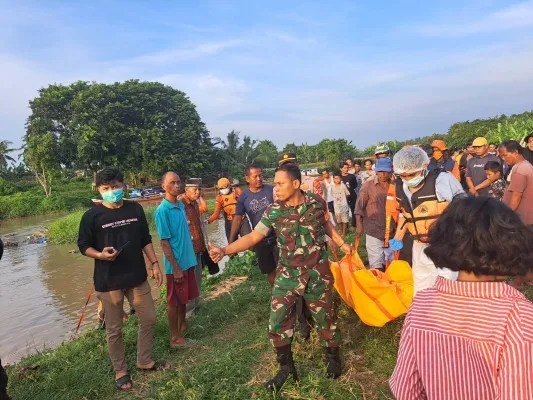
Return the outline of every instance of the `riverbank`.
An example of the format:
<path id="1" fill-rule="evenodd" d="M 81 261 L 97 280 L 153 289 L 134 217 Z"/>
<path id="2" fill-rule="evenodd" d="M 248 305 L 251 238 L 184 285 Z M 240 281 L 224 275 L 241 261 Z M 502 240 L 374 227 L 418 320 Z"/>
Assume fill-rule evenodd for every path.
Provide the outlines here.
<path id="1" fill-rule="evenodd" d="M 134 390 L 130 393 L 117 392 L 113 384 L 113 373 L 106 349 L 104 331 L 90 330 L 76 340 L 65 343 L 56 349 L 28 357 L 18 364 L 8 368 L 10 379 L 9 391 L 15 399 L 131 399 L 141 397 L 156 399 L 231 399 L 269 398 L 262 385 L 277 370 L 275 358 L 266 335 L 270 291 L 265 279 L 253 263 L 253 257 L 232 259 L 221 276 L 207 280 L 201 308 L 189 321 L 191 328 L 189 337 L 195 341 L 186 349 L 170 350 L 168 344 L 168 328 L 164 300 L 160 299 L 157 306 L 157 326 L 153 352 L 156 359 L 167 359 L 173 364 L 170 371 L 154 373 L 140 373 L 130 366 L 135 366 L 136 319 L 132 318 L 127 322 L 124 330 L 128 361 L 134 382 Z M 309 344 L 301 343 L 297 334 L 294 345 L 296 362 L 301 378 L 299 386 L 289 381 L 283 390 L 291 398 L 322 399 L 331 400 L 349 398 L 374 399 L 391 397 L 386 381 L 393 368 L 401 323 L 400 319 L 380 329 L 364 326 L 352 311 L 337 299 L 340 328 L 343 334 L 344 375 L 337 382 L 326 379 L 319 342 L 315 331 Z M 226 293 L 220 289 L 225 282 L 235 276 L 245 276 L 247 281 L 239 284 Z"/>
<path id="2" fill-rule="evenodd" d="M 0 219 L 40 215 L 64 211 L 69 211 L 81 208 L 88 208 L 91 202 L 91 198 L 96 197 L 94 192 L 91 189 L 92 180 L 81 178 L 75 178 L 68 180 L 62 180 L 54 185 L 51 196 L 47 197 L 43 194 L 42 188 L 35 182 L 27 182 L 27 184 L 19 184 L 15 187 L 16 191 L 10 194 L 0 196 Z M 7 191 L 4 193 L 11 193 Z"/>

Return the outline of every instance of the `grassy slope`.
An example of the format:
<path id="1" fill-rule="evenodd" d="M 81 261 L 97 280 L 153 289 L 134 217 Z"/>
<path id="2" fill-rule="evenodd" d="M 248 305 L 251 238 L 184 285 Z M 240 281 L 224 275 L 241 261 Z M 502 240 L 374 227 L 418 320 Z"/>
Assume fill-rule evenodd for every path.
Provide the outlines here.
<path id="1" fill-rule="evenodd" d="M 269 288 L 264 278 L 254 266 L 250 271 L 250 258 L 241 258 L 233 261 L 224 276 L 214 279 L 206 285 L 204 293 L 213 289 L 213 285 L 231 275 L 249 275 L 249 281 L 236 287 L 229 293 L 212 300 L 204 300 L 200 311 L 189 320 L 191 329 L 189 337 L 196 341 L 187 349 L 170 350 L 168 344 L 168 331 L 164 303 L 159 304 L 154 346 L 154 358 L 167 359 L 172 363 L 171 371 L 154 373 L 139 373 L 132 368 L 135 364 L 136 319 L 132 318 L 125 326 L 125 340 L 128 362 L 134 381 L 134 392 L 121 393 L 114 389 L 112 368 L 106 352 L 105 334 L 101 331 L 89 331 L 77 340 L 66 343 L 53 351 L 29 357 L 10 369 L 10 392 L 16 400 L 33 399 L 133 399 L 141 397 L 152 399 L 270 399 L 262 385 L 276 370 L 274 354 L 268 342 L 266 332 L 269 304 Z M 315 332 L 310 344 L 302 344 L 296 334 L 294 345 L 296 361 L 301 380 L 298 386 L 290 380 L 284 387 L 282 398 L 331 400 L 340 399 L 392 399 L 386 382 L 394 366 L 402 320 L 397 320 L 380 329 L 363 325 L 353 311 L 338 301 L 339 324 L 343 337 L 344 374 L 337 382 L 325 378 L 320 346 Z M 21 368 L 39 364 L 39 369 L 20 374 Z M 531 290 L 527 297 L 533 298 Z M 364 246 L 361 252 L 364 258 Z"/>
<path id="2" fill-rule="evenodd" d="M 275 358 L 266 336 L 269 305 L 269 288 L 263 275 L 253 266 L 249 274 L 249 281 L 234 288 L 231 292 L 212 300 L 204 300 L 202 309 L 190 319 L 191 330 L 189 336 L 196 341 L 188 349 L 170 350 L 168 344 L 168 331 L 164 303 L 159 304 L 153 357 L 169 359 L 173 367 L 171 371 L 154 373 L 139 373 L 130 367 L 135 365 L 136 318 L 132 318 L 125 326 L 125 341 L 128 360 L 136 389 L 131 393 L 119 393 L 114 389 L 112 368 L 106 352 L 105 334 L 101 331 L 90 331 L 74 341 L 63 344 L 56 350 L 29 357 L 10 369 L 10 391 L 15 399 L 132 399 L 141 396 L 154 399 L 259 399 L 269 398 L 262 385 L 276 370 Z M 297 335 L 294 343 L 296 363 L 302 379 L 299 385 L 289 382 L 284 389 L 284 397 L 302 399 L 391 398 L 386 381 L 393 367 L 401 320 L 380 330 L 363 326 L 354 313 L 343 304 L 339 304 L 338 313 L 344 342 L 343 351 L 345 374 L 339 381 L 333 381 L 326 379 L 318 337 L 314 333 L 310 344 L 301 344 Z M 251 263 L 246 260 L 237 260 L 228 269 L 225 276 L 246 274 Z M 20 374 L 21 368 L 39 364 L 38 369 Z M 206 290 L 212 289 L 212 283 Z"/>

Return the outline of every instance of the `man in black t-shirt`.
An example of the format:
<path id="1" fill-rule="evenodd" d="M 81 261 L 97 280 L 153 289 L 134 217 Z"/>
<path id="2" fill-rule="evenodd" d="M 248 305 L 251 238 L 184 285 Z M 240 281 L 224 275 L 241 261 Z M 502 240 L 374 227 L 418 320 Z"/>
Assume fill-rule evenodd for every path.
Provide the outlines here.
<path id="1" fill-rule="evenodd" d="M 354 174 L 349 174 L 349 165 L 347 162 L 343 162 L 340 166 L 341 174 L 341 180 L 346 186 L 350 194 L 347 197 L 347 199 L 352 216 L 352 226 L 356 227 L 355 209 L 357 198 L 356 189 L 358 185 L 357 178 Z"/>
<path id="2" fill-rule="evenodd" d="M 108 349 L 115 373 L 116 387 L 122 390 L 130 390 L 132 386 L 131 378 L 128 374 L 122 337 L 123 313 L 124 297 L 127 297 L 131 305 L 135 307 L 139 322 L 139 333 L 137 347 L 137 368 L 143 370 L 162 370 L 171 367 L 167 361 L 153 361 L 151 357 L 152 341 L 156 319 L 156 315 L 143 254 L 147 257 L 150 263 L 149 269 L 152 276 L 160 287 L 162 283 L 163 277 L 155 254 L 143 208 L 137 203 L 123 200 L 124 189 L 123 174 L 117 168 L 107 168 L 96 174 L 96 186 L 102 197 L 102 203 L 88 210 L 81 219 L 78 240 L 78 246 L 82 254 L 95 259 L 94 276 L 94 286 L 105 312 Z"/>

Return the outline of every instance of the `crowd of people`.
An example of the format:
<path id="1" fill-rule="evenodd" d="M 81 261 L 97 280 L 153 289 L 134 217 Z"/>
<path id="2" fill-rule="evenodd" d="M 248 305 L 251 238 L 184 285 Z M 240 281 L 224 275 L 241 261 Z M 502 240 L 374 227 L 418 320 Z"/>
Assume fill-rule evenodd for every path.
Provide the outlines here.
<path id="1" fill-rule="evenodd" d="M 148 279 L 150 275 L 158 286 L 166 283 L 170 349 L 188 346 L 186 313 L 199 310 L 203 267 L 248 249 L 255 251 L 259 267 L 272 289 L 269 315 L 268 336 L 275 351 L 280 370 L 265 385 L 270 392 L 280 391 L 287 379 L 299 380 L 291 345 L 297 324 L 303 341 L 309 339 L 312 327 L 317 329 L 323 349 L 327 376 L 336 380 L 342 373 L 340 339 L 333 299 L 333 279 L 327 253 L 328 246 L 339 248 L 345 255 L 357 250 L 344 240 L 352 229 L 358 238 L 365 237 L 369 268 L 385 269 L 396 252 L 412 266 L 415 297 L 404 324 L 396 367 L 389 384 L 397 399 L 533 399 L 533 305 L 516 288 L 532 283 L 533 269 L 533 133 L 525 139 L 526 148 L 511 140 L 492 146 L 481 136 L 466 145 L 462 151 L 449 150 L 443 140 L 436 140 L 427 146 L 407 146 L 393 155 L 385 144 L 377 147 L 374 157 L 359 162 L 347 158 L 335 169 L 325 168 L 311 186 L 302 191 L 302 176 L 295 153 L 282 153 L 272 186 L 264 182 L 262 168 L 252 164 L 243 171 L 248 188 L 243 191 L 231 185 L 228 177 L 218 180 L 215 212 L 206 218 L 207 208 L 198 179 L 186 179 L 183 192 L 181 176 L 170 170 L 160 179 L 165 195 L 154 216 L 163 256 L 163 270 L 159 265 L 143 208 L 137 203 L 124 200 L 124 177 L 118 168 L 106 168 L 96 174 L 96 186 L 104 201 L 85 212 L 80 223 L 78 245 L 82 254 L 94 259 L 94 286 L 105 313 L 105 325 L 109 355 L 114 370 L 117 390 L 130 390 L 133 384 L 126 362 L 122 333 L 125 297 L 135 310 L 139 323 L 136 367 L 142 371 L 157 371 L 171 368 L 167 360 L 154 360 L 151 353 L 156 315 Z M 209 242 L 205 225 L 223 217 L 228 246 L 216 247 Z"/>

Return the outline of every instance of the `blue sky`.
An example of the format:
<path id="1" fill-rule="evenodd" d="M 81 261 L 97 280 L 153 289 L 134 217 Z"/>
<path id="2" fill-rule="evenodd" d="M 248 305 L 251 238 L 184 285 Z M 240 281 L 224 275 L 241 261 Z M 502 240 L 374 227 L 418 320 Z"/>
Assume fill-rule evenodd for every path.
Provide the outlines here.
<path id="1" fill-rule="evenodd" d="M 134 78 L 160 81 L 185 91 L 196 105 L 212 136 L 223 136 L 233 128 L 256 139 L 272 139 L 279 147 L 289 142 L 314 144 L 324 138 L 348 138 L 361 148 L 382 140 L 410 138 L 445 131 L 453 122 L 533 109 L 533 2 L 491 1 L 450 1 L 439 3 L 413 1 L 267 1 L 114 1 L 66 2 L 54 1 L 0 1 L 0 139 L 10 140 L 19 146 L 28 112 L 28 101 L 36 95 L 39 88 L 53 82 L 66 84 L 78 80 L 113 82 Z"/>

